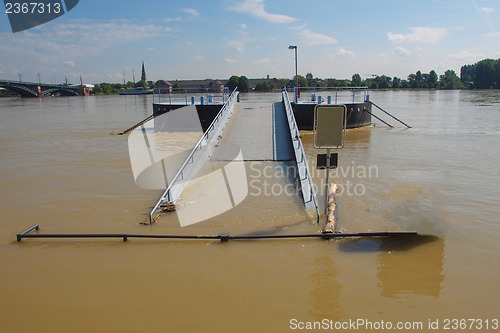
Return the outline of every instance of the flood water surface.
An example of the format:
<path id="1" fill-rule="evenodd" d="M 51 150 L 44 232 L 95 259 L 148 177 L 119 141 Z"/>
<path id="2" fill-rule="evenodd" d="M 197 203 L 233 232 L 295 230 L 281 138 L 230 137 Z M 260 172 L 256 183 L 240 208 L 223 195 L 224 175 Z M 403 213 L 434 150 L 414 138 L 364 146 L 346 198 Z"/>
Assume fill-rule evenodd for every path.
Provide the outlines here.
<path id="1" fill-rule="evenodd" d="M 499 332 L 500 228 L 497 205 L 500 197 L 500 93 L 496 91 L 404 91 L 400 92 L 371 92 L 371 100 L 414 127 L 409 130 L 400 125 L 390 131 L 384 125 L 348 130 L 346 146 L 339 151 L 339 168 L 331 172 L 331 179 L 339 185 L 337 197 L 339 230 L 345 232 L 387 231 L 416 231 L 424 236 L 414 237 L 330 240 L 319 239 L 232 241 L 225 243 L 207 240 L 192 241 L 121 239 L 28 239 L 16 243 L 15 234 L 38 222 L 42 233 L 104 233 L 216 235 L 220 233 L 245 234 L 317 233 L 321 228 L 303 210 L 299 197 L 283 191 L 290 184 L 288 162 L 245 162 L 248 179 L 254 181 L 245 199 L 236 207 L 208 220 L 181 228 L 175 214 L 163 216 L 152 226 L 142 225 L 162 191 L 140 188 L 134 181 L 126 136 L 113 135 L 151 114 L 152 96 L 105 96 L 32 99 L 0 98 L 0 327 L 3 332 L 145 332 L 285 332 L 325 324 L 317 330 L 356 320 L 360 325 L 342 331 L 374 331 L 382 323 L 413 325 L 408 331 L 433 331 L 431 324 L 444 331 L 447 319 L 473 319 L 464 331 Z M 313 132 L 301 132 L 321 204 L 325 172 L 315 170 L 315 155 L 324 152 L 313 148 Z M 280 94 L 242 94 L 242 100 L 280 101 Z M 261 186 L 268 180 L 267 194 Z"/>

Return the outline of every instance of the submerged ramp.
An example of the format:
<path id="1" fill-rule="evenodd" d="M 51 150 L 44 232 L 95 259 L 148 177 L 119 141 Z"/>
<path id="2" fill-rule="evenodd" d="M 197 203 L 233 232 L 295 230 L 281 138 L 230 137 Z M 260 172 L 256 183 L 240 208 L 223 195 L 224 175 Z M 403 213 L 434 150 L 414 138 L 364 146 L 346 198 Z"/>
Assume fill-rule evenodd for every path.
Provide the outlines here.
<path id="1" fill-rule="evenodd" d="M 243 208 L 232 212 L 244 220 L 250 210 L 253 217 L 261 210 L 272 212 L 274 205 L 290 205 L 291 209 L 302 210 L 294 202 L 300 197 L 304 202 L 307 213 L 312 217 L 316 217 L 318 212 L 312 183 L 308 177 L 307 163 L 295 123 L 290 131 L 289 121 L 295 122 L 294 117 L 288 117 L 284 102 L 252 102 L 242 101 L 237 104 L 217 146 L 209 160 L 189 183 L 176 204 L 176 214 L 181 226 L 188 226 L 211 218 L 233 209 L 249 196 L 265 196 L 257 200 L 245 201 L 247 209 Z M 277 195 L 274 190 L 282 194 Z M 249 205 L 254 208 L 248 210 Z"/>
<path id="2" fill-rule="evenodd" d="M 168 186 L 149 214 L 149 224 L 153 223 L 159 215 L 154 216 L 158 209 L 167 204 L 167 208 L 177 200 L 185 187 L 196 174 L 203 166 L 210 157 L 217 146 L 225 127 L 229 120 L 234 110 L 239 92 L 235 89 L 213 121 L 193 149 L 171 181 L 169 181 Z"/>
<path id="3" fill-rule="evenodd" d="M 219 143 L 219 147 L 215 150 L 211 160 L 214 161 L 230 161 L 234 160 L 233 152 L 237 145 L 241 150 L 242 161 L 290 161 L 294 158 L 292 146 L 288 132 L 288 127 L 282 103 L 256 102 L 239 102 L 235 109 L 233 117 L 224 133 L 223 137 Z"/>

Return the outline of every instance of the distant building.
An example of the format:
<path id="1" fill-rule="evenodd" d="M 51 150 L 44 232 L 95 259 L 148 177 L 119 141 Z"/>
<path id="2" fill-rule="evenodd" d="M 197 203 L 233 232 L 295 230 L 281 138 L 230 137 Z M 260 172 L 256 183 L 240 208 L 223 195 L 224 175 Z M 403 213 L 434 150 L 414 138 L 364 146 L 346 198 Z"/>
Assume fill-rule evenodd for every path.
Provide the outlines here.
<path id="1" fill-rule="evenodd" d="M 167 89 L 171 89 L 175 87 L 181 88 L 196 89 L 201 89 L 203 90 L 208 89 L 213 92 L 222 92 L 224 88 L 227 84 L 229 80 L 225 79 L 215 80 L 206 79 L 204 80 L 159 80 L 156 84 L 156 88 Z M 255 89 L 256 85 L 260 83 L 266 83 L 273 89 L 283 89 L 282 84 L 280 80 L 276 78 L 269 78 L 268 74 L 268 78 L 256 79 L 248 79 L 249 87 L 251 90 Z"/>
<path id="2" fill-rule="evenodd" d="M 171 91 L 173 86 L 170 82 L 163 80 L 158 80 L 156 84 L 156 88 L 162 89 L 163 90 L 167 90 L 167 88 L 170 93 Z"/>
<path id="3" fill-rule="evenodd" d="M 143 82 L 147 82 L 147 78 L 145 68 L 144 62 L 142 62 L 142 72 L 141 79 Z"/>
<path id="4" fill-rule="evenodd" d="M 204 90 L 208 89 L 213 92 L 217 92 L 219 93 L 223 91 L 225 84 L 229 80 L 214 80 L 206 79 L 204 80 L 179 80 L 171 81 L 161 80 L 157 82 L 156 87 L 164 89 L 170 89 L 174 88 L 174 86 L 179 88 L 196 89 Z"/>
<path id="5" fill-rule="evenodd" d="M 257 85 L 258 84 L 267 83 L 271 88 L 272 89 L 281 89 L 281 81 L 276 78 L 269 78 L 269 75 L 267 75 L 267 78 L 257 79 L 248 79 L 248 82 L 251 89 L 255 89 Z"/>

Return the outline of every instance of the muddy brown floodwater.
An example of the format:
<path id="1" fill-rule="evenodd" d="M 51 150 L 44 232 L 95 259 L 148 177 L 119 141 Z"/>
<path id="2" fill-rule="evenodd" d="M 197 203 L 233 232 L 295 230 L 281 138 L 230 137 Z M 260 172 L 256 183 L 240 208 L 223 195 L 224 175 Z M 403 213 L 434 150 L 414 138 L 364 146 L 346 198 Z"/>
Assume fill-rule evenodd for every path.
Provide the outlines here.
<path id="1" fill-rule="evenodd" d="M 452 327 L 454 319 L 468 319 L 466 331 L 499 332 L 500 306 L 500 226 L 498 205 L 500 196 L 500 91 L 391 91 L 371 93 L 371 99 L 415 128 L 387 130 L 382 124 L 348 131 L 346 147 L 339 151 L 339 168 L 331 174 L 342 192 L 337 195 L 339 229 L 347 232 L 413 230 L 428 236 L 405 239 L 299 240 L 219 241 L 117 240 L 79 240 L 29 239 L 16 243 L 15 234 L 38 222 L 43 233 L 101 233 L 192 234 L 313 233 L 321 229 L 303 212 L 299 198 L 281 191 L 290 180 L 276 177 L 288 164 L 261 164 L 247 174 L 258 185 L 269 179 L 268 194 L 251 187 L 245 200 L 234 208 L 209 220 L 181 228 L 173 215 L 161 217 L 154 226 L 141 225 L 162 191 L 138 188 L 132 174 L 126 136 L 111 135 L 151 114 L 152 96 L 110 96 L 31 99 L 1 98 L 0 103 L 0 326 L 1 332 L 286 332 L 321 324 L 324 329 L 354 320 L 361 325 L 343 331 L 374 331 L 377 325 L 413 325 L 409 331 L 426 333 L 438 320 L 439 331 Z M 312 132 L 301 132 L 309 161 L 314 161 L 318 151 L 312 148 Z M 245 100 L 280 101 L 280 94 L 249 94 L 240 96 Z M 315 183 L 320 184 L 325 175 L 311 165 Z"/>

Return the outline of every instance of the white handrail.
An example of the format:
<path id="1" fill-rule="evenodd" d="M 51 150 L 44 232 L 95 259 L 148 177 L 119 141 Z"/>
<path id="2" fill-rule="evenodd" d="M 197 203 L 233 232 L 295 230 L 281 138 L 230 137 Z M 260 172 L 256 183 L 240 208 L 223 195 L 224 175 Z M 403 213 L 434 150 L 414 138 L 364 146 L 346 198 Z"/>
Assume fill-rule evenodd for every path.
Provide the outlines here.
<path id="1" fill-rule="evenodd" d="M 313 204 L 315 209 L 318 223 L 320 215 L 318 203 L 314 186 L 307 162 L 306 156 L 300 136 L 300 133 L 297 125 L 286 89 L 284 89 L 282 93 L 283 97 L 283 101 L 288 121 L 290 133 L 298 169 L 300 184 L 301 182 L 301 191 L 307 211 L 309 204 Z M 308 185 L 309 190 L 305 189 Z M 297 143 L 297 148 L 295 144 L 295 143 Z"/>
<path id="2" fill-rule="evenodd" d="M 179 197 L 182 191 L 188 182 L 208 159 L 220 138 L 223 130 L 229 119 L 233 111 L 236 104 L 239 92 L 235 89 L 217 115 L 186 159 L 175 176 L 169 183 L 167 188 L 149 214 L 149 221 L 151 225 L 154 221 L 153 216 L 161 204 L 167 202 L 175 202 Z M 195 162 L 195 155 L 199 156 Z"/>

